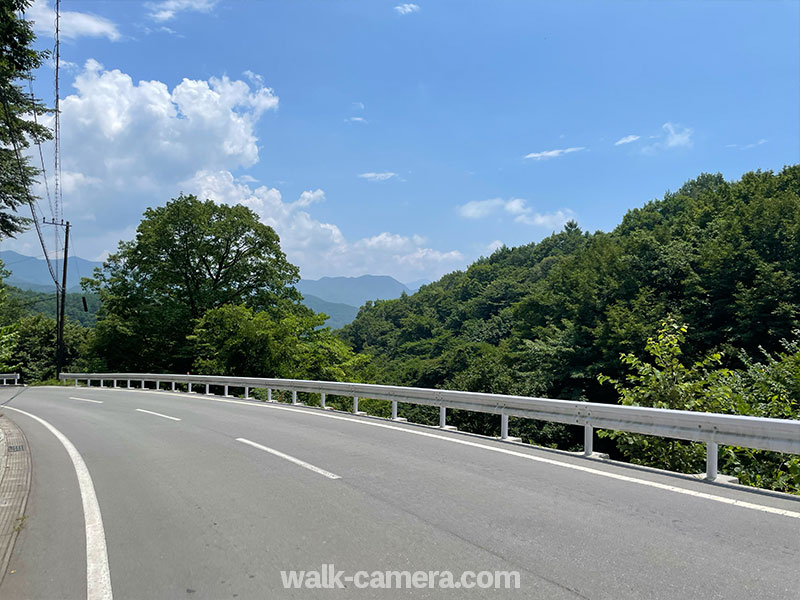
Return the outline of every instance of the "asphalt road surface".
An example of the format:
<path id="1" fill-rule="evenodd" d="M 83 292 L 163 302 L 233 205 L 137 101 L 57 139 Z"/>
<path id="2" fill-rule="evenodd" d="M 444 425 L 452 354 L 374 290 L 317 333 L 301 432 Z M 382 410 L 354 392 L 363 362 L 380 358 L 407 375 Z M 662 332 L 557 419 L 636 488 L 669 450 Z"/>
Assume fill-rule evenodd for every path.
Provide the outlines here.
<path id="1" fill-rule="evenodd" d="M 158 599 L 287 598 L 607 598 L 800 599 L 800 498 L 770 494 L 446 431 L 316 409 L 199 395 L 89 388 L 0 389 L 0 412 L 22 428 L 32 460 L 32 481 L 24 521 L 0 589 L 2 600 L 76 598 Z M 445 572 L 474 587 L 442 590 L 435 574 L 424 589 L 362 589 L 376 571 Z M 280 571 L 330 570 L 345 577 L 366 571 L 370 576 L 334 589 L 286 589 Z M 470 576 L 485 571 L 519 572 L 519 589 L 483 589 L 490 575 Z"/>

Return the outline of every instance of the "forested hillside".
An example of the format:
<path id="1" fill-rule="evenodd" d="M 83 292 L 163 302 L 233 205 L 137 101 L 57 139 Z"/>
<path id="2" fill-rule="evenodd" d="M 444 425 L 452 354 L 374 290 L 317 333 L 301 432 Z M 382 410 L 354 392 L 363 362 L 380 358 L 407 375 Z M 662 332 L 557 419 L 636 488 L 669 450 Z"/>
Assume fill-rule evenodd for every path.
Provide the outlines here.
<path id="1" fill-rule="evenodd" d="M 617 403 L 626 384 L 602 385 L 600 379 L 624 379 L 636 360 L 654 361 L 659 375 L 673 383 L 636 382 L 632 394 L 639 404 L 800 418 L 800 354 L 796 354 L 800 323 L 800 166 L 791 166 L 779 173 L 752 171 L 736 182 L 726 182 L 721 175 L 702 175 L 664 198 L 630 211 L 611 233 L 581 231 L 575 222 L 540 242 L 512 249 L 504 247 L 461 272 L 453 272 L 409 297 L 367 304 L 354 321 L 339 333 L 357 351 L 371 356 L 367 378 L 387 383 Z M 576 448 L 579 433 L 557 425 L 519 424 L 516 434 L 538 443 Z M 658 391 L 646 393 L 646 385 L 678 388 L 680 377 L 697 382 L 697 397 L 667 402 Z M 490 433 L 499 426 L 487 416 L 455 414 L 452 422 L 461 428 Z M 660 365 L 659 350 L 681 358 L 678 365 Z M 760 379 L 760 393 L 743 385 Z M 607 450 L 624 453 L 620 445 L 605 444 Z"/>
<path id="2" fill-rule="evenodd" d="M 669 315 L 688 325 L 686 354 L 690 357 L 718 348 L 734 363 L 739 349 L 755 355 L 761 347 L 774 352 L 800 323 L 800 167 L 795 166 L 778 173 L 748 173 L 738 182 L 726 183 L 721 175 L 703 175 L 657 201 L 630 211 L 612 233 L 587 233 L 570 221 L 562 231 L 537 243 L 511 249 L 505 247 L 471 265 L 466 271 L 453 273 L 407 297 L 368 304 L 340 334 L 358 351 L 373 354 L 372 369 L 389 383 L 606 401 L 613 400 L 613 391 L 599 386 L 598 373 L 620 373 L 620 352 L 641 352 L 648 337 L 656 332 L 662 319 Z"/>

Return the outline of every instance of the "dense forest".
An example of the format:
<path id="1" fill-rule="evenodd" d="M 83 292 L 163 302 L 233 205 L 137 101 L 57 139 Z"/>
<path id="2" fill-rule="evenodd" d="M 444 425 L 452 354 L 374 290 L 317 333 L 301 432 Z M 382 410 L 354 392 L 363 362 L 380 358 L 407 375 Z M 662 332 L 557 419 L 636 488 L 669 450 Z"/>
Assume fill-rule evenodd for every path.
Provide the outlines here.
<path id="1" fill-rule="evenodd" d="M 45 315 L 55 318 L 56 314 L 56 292 L 42 292 L 30 290 L 25 290 L 12 286 L 7 286 L 9 310 L 14 310 L 21 315 L 28 313 Z M 98 295 L 91 293 L 84 294 L 74 293 L 67 293 L 65 304 L 65 314 L 67 318 L 85 326 L 93 326 L 96 321 L 96 317 L 100 304 Z"/>
<path id="2" fill-rule="evenodd" d="M 500 250 L 397 300 L 366 302 L 353 323 L 336 332 L 322 326 L 326 317 L 304 306 L 295 287 L 300 274 L 280 250 L 278 235 L 247 208 L 182 196 L 146 211 L 133 241 L 123 243 L 84 284 L 91 311 L 84 314 L 79 295 L 69 299 L 66 334 L 68 370 L 183 372 L 374 382 L 800 419 L 800 165 L 777 172 L 752 172 L 733 183 L 707 173 L 660 199 L 628 212 L 619 226 L 609 233 L 582 231 L 574 221 L 541 242 Z M 0 368 L 19 371 L 27 383 L 53 378 L 55 325 L 52 297 L 4 287 L 0 292 Z M 686 472 L 701 472 L 704 458 L 702 445 L 601 431 L 600 449 L 631 461 Z M 800 493 L 800 459 L 772 453 L 724 447 L 720 456 L 721 470 L 749 484 Z M 576 450 L 581 432 L 568 426 L 512 418 L 511 433 L 533 443 Z M 464 430 L 496 436 L 500 421 L 492 416 L 454 411 L 450 422 Z M 402 414 L 412 420 L 434 423 L 437 415 L 427 407 L 401 406 Z M 363 400 L 360 408 L 383 415 L 389 410 L 384 402 Z"/>
<path id="3" fill-rule="evenodd" d="M 726 182 L 721 175 L 702 175 L 664 198 L 628 212 L 619 226 L 610 233 L 581 231 L 575 222 L 540 242 L 512 249 L 504 247 L 461 272 L 453 272 L 409 297 L 367 304 L 340 334 L 357 352 L 371 356 L 363 377 L 385 383 L 604 402 L 628 401 L 643 405 L 793 418 L 800 417 L 800 166 L 791 166 L 779 173 L 751 171 L 736 182 Z M 657 440 L 633 436 L 607 437 L 604 450 L 652 465 L 687 471 L 702 471 L 702 452 L 698 445 L 671 443 L 667 453 Z M 800 492 L 800 463 L 795 458 L 758 455 L 765 472 L 754 472 L 754 453 L 729 451 L 723 459 L 723 468 L 748 482 L 770 480 L 769 485 Z M 512 432 L 530 442 L 574 449 L 579 443 L 577 428 L 512 420 Z M 500 425 L 489 416 L 455 413 L 451 421 L 461 429 L 495 434 Z M 434 421 L 435 416 L 424 409 L 406 408 L 411 418 Z"/>

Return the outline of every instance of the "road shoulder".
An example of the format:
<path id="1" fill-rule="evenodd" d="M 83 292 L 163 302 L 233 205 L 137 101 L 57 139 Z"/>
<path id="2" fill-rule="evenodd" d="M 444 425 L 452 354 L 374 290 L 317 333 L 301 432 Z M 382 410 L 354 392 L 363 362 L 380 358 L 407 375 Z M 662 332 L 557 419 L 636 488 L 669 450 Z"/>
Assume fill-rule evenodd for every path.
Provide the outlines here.
<path id="1" fill-rule="evenodd" d="M 20 428 L 4 415 L 0 414 L 0 585 L 2 585 L 17 536 L 24 525 L 26 507 L 31 485 L 31 460 L 27 441 Z"/>

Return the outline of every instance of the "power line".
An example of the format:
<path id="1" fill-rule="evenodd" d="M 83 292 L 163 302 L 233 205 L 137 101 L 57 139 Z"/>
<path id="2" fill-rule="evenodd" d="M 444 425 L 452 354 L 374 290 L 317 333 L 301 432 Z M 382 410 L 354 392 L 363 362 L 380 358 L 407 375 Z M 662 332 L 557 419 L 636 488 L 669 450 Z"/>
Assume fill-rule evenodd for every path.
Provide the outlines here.
<path id="1" fill-rule="evenodd" d="M 4 88 L 2 98 L 4 116 L 9 133 L 16 160 L 18 170 L 22 181 L 25 181 L 25 171 L 24 162 L 21 155 L 14 125 L 10 119 L 10 109 Z M 35 204 L 35 199 L 31 193 L 27 185 L 25 185 L 25 191 L 36 229 L 49 271 L 57 289 L 59 288 L 59 282 L 49 258 L 36 211 Z"/>
<path id="2" fill-rule="evenodd" d="M 52 217 L 55 217 L 53 205 L 49 187 L 42 146 L 39 136 L 34 136 L 35 143 L 37 145 L 41 168 L 41 172 Z M 33 88 L 33 77 L 31 72 L 28 72 L 28 79 L 29 87 L 33 109 L 33 116 L 34 122 L 38 127 L 38 115 L 36 107 L 36 100 Z"/>

